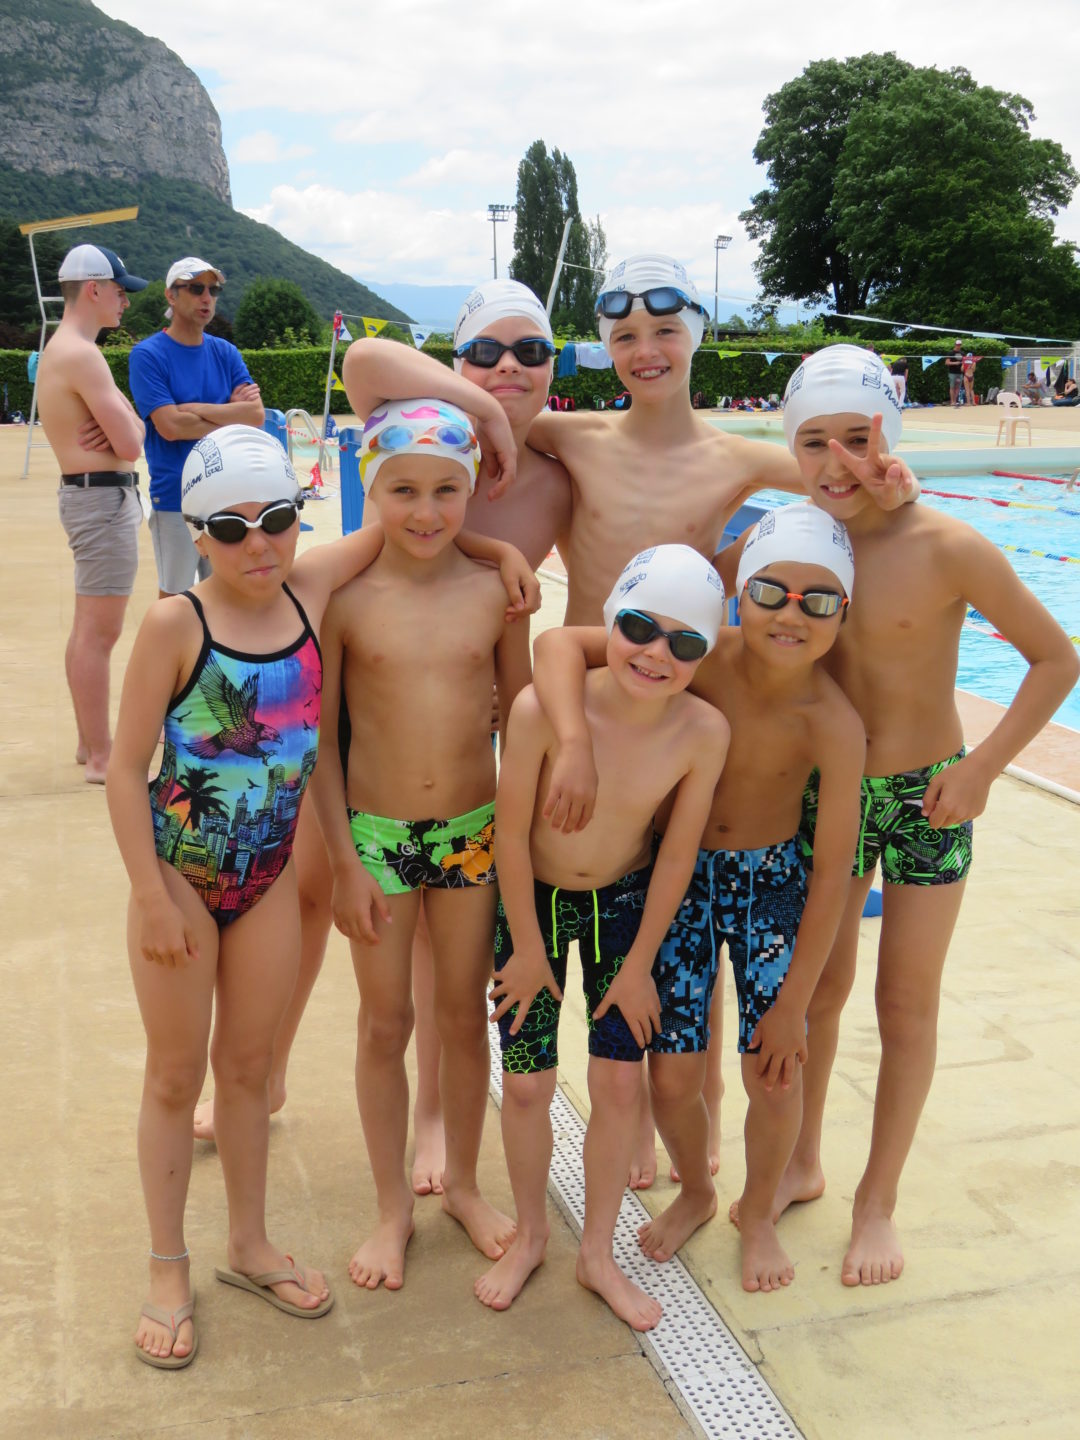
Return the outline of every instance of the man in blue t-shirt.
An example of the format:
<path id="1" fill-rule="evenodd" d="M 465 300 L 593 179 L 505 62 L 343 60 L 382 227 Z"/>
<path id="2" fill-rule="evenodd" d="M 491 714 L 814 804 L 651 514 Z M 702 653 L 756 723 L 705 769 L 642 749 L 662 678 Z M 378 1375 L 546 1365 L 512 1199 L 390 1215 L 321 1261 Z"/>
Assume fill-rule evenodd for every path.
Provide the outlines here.
<path id="1" fill-rule="evenodd" d="M 166 280 L 169 326 L 133 347 L 129 362 L 129 384 L 138 412 L 147 423 L 145 452 L 150 475 L 151 529 L 161 597 L 180 592 L 210 572 L 198 555 L 180 509 L 180 479 L 184 463 L 195 441 L 225 425 L 238 423 L 261 427 L 265 417 L 260 395 L 237 348 L 220 337 L 205 334 L 226 276 L 220 270 L 195 257 L 186 257 L 171 265 Z"/>

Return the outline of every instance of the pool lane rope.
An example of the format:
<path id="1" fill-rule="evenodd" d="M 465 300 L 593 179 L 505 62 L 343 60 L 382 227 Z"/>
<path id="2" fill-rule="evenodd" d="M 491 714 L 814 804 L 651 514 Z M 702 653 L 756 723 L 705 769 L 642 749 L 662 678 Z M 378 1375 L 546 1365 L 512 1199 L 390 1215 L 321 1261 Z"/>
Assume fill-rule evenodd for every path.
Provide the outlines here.
<path id="1" fill-rule="evenodd" d="M 1002 470 L 993 470 L 989 473 L 995 477 L 1047 483 L 1060 486 L 1069 486 L 1076 478 L 1075 474 L 1070 478 L 1059 478 L 1026 472 L 1017 472 Z"/>
<path id="2" fill-rule="evenodd" d="M 987 624 L 983 615 L 973 607 L 968 607 L 967 616 L 964 622 L 964 627 L 987 637 L 1010 643 L 1007 637 L 992 628 Z M 1080 635 L 1068 635 L 1069 642 L 1080 647 Z"/>
<path id="3" fill-rule="evenodd" d="M 1052 505 L 1018 501 L 995 497 L 942 491 L 923 487 L 922 493 L 942 498 L 948 498 L 969 501 L 978 501 L 1004 508 L 1019 508 L 1033 510 L 1048 511 L 1059 515 L 1080 518 L 1080 511 Z"/>

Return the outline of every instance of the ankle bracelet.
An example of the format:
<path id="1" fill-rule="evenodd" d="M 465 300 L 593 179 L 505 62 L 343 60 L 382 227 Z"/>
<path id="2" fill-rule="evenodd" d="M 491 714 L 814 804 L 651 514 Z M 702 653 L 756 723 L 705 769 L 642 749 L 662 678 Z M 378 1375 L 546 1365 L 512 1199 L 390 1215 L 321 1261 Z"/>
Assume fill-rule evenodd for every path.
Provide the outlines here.
<path id="1" fill-rule="evenodd" d="M 149 1251 L 149 1257 L 161 1262 L 178 1262 L 189 1258 L 189 1249 L 186 1247 L 181 1253 L 174 1255 L 165 1255 L 157 1253 L 151 1248 Z"/>

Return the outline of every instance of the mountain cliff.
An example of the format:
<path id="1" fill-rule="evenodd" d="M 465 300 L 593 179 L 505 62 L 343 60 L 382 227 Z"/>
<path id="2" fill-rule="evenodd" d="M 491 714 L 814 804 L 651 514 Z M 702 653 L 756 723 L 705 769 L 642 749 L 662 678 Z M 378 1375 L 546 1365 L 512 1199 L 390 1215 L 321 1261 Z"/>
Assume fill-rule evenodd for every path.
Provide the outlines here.
<path id="1" fill-rule="evenodd" d="M 231 204 L 230 181 L 217 112 L 199 79 L 166 45 L 105 14 L 87 0 L 0 0 L 0 156 L 14 170 L 52 176 L 76 169 L 100 178 L 135 179 L 152 174 L 189 179 Z"/>

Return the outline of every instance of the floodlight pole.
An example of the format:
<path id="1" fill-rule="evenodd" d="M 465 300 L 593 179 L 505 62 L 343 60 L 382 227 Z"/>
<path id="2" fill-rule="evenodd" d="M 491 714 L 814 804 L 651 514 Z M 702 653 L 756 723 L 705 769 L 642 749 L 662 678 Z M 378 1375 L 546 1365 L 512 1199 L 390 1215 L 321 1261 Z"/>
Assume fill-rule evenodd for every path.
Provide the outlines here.
<path id="1" fill-rule="evenodd" d="M 60 320 L 49 315 L 47 305 L 63 305 L 63 296 L 44 296 L 42 292 L 34 244 L 34 234 L 72 228 L 80 228 L 137 219 L 138 207 L 134 206 L 108 211 L 96 212 L 22 224 L 18 228 L 28 239 L 37 300 L 41 316 L 41 328 L 38 356 L 44 348 L 48 329 L 59 324 Z M 35 374 L 28 428 L 28 435 L 22 479 L 28 476 L 36 412 L 37 379 Z"/>
<path id="2" fill-rule="evenodd" d="M 487 206 L 493 229 L 493 278 L 498 278 L 497 263 L 497 231 L 496 227 L 498 223 L 505 223 L 516 207 L 512 205 L 494 203 Z"/>
<path id="3" fill-rule="evenodd" d="M 715 239 L 715 271 L 714 296 L 713 342 L 717 344 L 718 336 L 718 291 L 719 257 L 720 251 L 727 248 L 732 240 L 732 235 L 718 234 Z"/>

